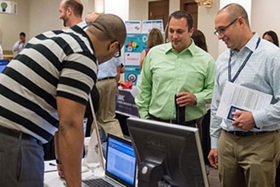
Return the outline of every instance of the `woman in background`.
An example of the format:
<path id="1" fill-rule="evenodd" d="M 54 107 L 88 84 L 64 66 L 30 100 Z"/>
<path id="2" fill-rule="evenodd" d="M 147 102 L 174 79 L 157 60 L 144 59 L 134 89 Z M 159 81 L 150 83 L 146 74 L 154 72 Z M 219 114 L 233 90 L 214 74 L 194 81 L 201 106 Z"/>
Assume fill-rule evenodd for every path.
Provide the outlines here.
<path id="1" fill-rule="evenodd" d="M 160 30 L 156 28 L 155 28 L 151 29 L 151 30 L 148 35 L 147 44 L 147 49 L 143 50 L 141 54 L 140 61 L 140 72 L 142 68 L 142 64 L 149 50 L 153 47 L 157 45 L 162 44 L 164 43 L 164 39 L 162 34 Z"/>
<path id="2" fill-rule="evenodd" d="M 263 35 L 263 39 L 264 39 L 271 42 L 277 46 L 279 47 L 279 43 L 277 34 L 273 31 L 269 30 L 271 31 L 266 31 Z"/>
<path id="3" fill-rule="evenodd" d="M 269 30 L 271 31 L 267 31 L 264 33 L 262 38 L 268 41 L 269 41 L 274 44 L 278 47 L 279 47 L 279 43 L 277 34 L 273 31 Z M 277 168 L 276 175 L 276 187 L 280 187 L 280 164 Z"/>
<path id="4" fill-rule="evenodd" d="M 193 40 L 195 44 L 196 45 L 201 48 L 207 52 L 208 52 L 207 47 L 205 36 L 202 31 L 198 30 L 194 30 L 194 31 L 191 37 L 192 37 Z"/>
<path id="5" fill-rule="evenodd" d="M 202 141 L 201 139 L 203 153 L 205 164 L 209 165 L 209 162 L 207 157 L 209 152 L 210 152 L 211 147 L 210 144 L 210 105 L 211 104 L 206 105 L 207 111 L 207 112 L 204 116 L 201 124 L 202 128 Z M 194 30 L 194 31 L 191 37 L 193 40 L 196 46 L 200 47 L 202 49 L 207 52 L 208 52 L 205 35 L 204 35 L 202 31 L 198 30 Z"/>

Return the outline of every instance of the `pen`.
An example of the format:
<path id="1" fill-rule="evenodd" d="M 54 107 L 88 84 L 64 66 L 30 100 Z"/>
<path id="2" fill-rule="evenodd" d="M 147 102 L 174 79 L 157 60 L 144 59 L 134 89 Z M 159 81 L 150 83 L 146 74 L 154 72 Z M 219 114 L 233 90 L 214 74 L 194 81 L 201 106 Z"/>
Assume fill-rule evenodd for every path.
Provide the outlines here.
<path id="1" fill-rule="evenodd" d="M 57 165 L 53 163 L 49 163 L 50 166 L 57 166 Z"/>

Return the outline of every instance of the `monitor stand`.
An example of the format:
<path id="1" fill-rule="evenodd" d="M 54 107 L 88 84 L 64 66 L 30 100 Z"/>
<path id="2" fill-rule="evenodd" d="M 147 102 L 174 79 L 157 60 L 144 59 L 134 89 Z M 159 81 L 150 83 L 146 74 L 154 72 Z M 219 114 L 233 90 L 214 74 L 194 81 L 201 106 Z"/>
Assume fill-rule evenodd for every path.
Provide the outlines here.
<path id="1" fill-rule="evenodd" d="M 163 177 L 163 171 L 162 162 L 158 163 L 159 162 L 144 161 L 139 165 L 138 174 L 138 187 L 158 187 L 158 183 Z"/>

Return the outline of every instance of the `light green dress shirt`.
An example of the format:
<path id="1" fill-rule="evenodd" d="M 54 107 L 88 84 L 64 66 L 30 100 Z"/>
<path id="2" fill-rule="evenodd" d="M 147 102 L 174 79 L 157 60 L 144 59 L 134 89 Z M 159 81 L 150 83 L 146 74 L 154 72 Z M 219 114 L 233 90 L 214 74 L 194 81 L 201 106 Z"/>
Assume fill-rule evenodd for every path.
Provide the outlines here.
<path id="1" fill-rule="evenodd" d="M 186 49 L 179 53 L 173 49 L 171 43 L 163 44 L 152 48 L 146 56 L 144 61 L 140 79 L 137 86 L 137 95 L 135 101 L 141 118 L 148 118 L 149 114 L 162 119 L 176 119 L 175 102 L 175 94 L 182 92 L 191 92 L 197 97 L 197 105 L 187 106 L 185 110 L 185 117 L 186 121 L 190 121 L 202 117 L 206 112 L 205 104 L 211 102 L 213 88 L 214 86 L 214 69 L 215 67 L 214 60 L 211 55 L 195 45 L 192 40 L 192 44 Z"/>

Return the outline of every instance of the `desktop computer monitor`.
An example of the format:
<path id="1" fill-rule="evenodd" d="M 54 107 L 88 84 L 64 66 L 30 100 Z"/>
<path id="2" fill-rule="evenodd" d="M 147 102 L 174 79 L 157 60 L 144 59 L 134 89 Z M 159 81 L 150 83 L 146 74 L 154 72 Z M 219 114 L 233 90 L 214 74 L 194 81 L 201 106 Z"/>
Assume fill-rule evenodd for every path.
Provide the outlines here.
<path id="1" fill-rule="evenodd" d="M 150 120 L 135 118 L 128 118 L 127 121 L 128 128 L 137 157 L 138 169 L 138 187 L 157 187 L 160 180 L 164 179 L 172 185 L 183 187 L 209 187 L 208 179 L 206 173 L 206 167 L 204 163 L 200 140 L 197 128 L 188 127 L 180 125 L 161 122 Z"/>

